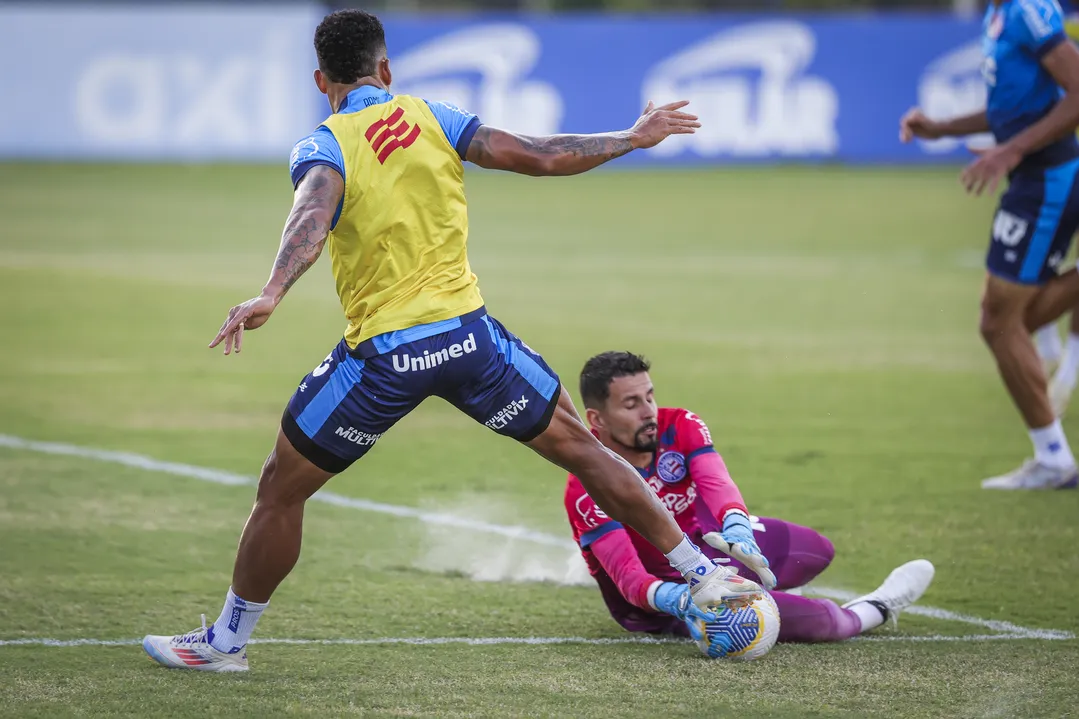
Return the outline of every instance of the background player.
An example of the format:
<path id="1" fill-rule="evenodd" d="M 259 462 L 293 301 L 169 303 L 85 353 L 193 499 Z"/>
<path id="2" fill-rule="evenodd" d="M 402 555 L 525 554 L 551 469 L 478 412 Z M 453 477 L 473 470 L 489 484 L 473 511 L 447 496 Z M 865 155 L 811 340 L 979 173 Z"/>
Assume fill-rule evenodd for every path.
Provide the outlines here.
<path id="1" fill-rule="evenodd" d="M 452 106 L 389 93 L 392 78 L 382 25 L 376 17 L 358 10 L 342 10 L 326 16 L 315 31 L 316 85 L 327 96 L 333 115 L 294 148 L 290 169 L 297 192 L 270 278 L 260 295 L 231 309 L 211 347 L 223 342 L 225 354 L 242 349 L 243 332 L 263 325 L 296 280 L 315 262 L 328 238 L 337 290 L 349 323 L 343 341 L 301 383 L 285 411 L 275 445 L 262 470 L 255 504 L 243 531 L 225 604 L 215 624 L 179 636 L 145 636 L 143 649 L 162 665 L 211 671 L 243 671 L 248 668 L 245 646 L 272 593 L 299 559 L 304 503 L 330 478 L 364 455 L 384 433 L 428 396 L 438 395 L 502 435 L 517 439 L 562 468 L 574 471 L 605 510 L 640 531 L 692 585 L 694 600 L 705 606 L 728 600 L 743 603 L 758 595 L 761 588 L 716 564 L 691 543 L 630 466 L 606 450 L 586 429 L 557 377 L 541 358 L 486 312 L 466 255 L 467 219 L 462 159 L 489 168 L 533 175 L 569 175 L 583 172 L 638 148 L 652 147 L 672 134 L 690 134 L 700 124 L 677 103 L 656 109 L 650 104 L 631 130 L 604 134 L 524 137 L 482 125 L 479 119 Z M 679 611 L 700 614 L 687 596 Z M 491 422 L 513 407 L 513 421 Z"/>
<path id="2" fill-rule="evenodd" d="M 1056 319 L 1079 300 L 1079 277 L 1074 269 L 1053 280 L 1079 224 L 1079 145 L 1074 134 L 1079 123 L 1079 50 L 1065 38 L 1061 8 L 1052 0 L 994 0 L 986 10 L 984 46 L 986 53 L 984 72 L 988 86 L 987 110 L 944 121 L 931 120 L 915 108 L 901 119 L 900 138 L 905 142 L 917 137 L 933 139 L 992 131 L 998 145 L 985 151 L 961 175 L 968 193 L 992 192 L 1006 174 L 1010 182 L 996 213 L 987 260 L 988 271 L 982 301 L 981 333 L 995 358 L 1003 380 L 1028 427 L 1036 456 L 1013 472 L 981 482 L 989 489 L 1041 489 L 1077 486 L 1076 461 L 1048 399 L 1045 374 L 1029 333 Z"/>
<path id="3" fill-rule="evenodd" d="M 689 410 L 657 407 L 646 359 L 628 352 L 607 352 L 589 359 L 580 375 L 580 392 L 592 430 L 604 445 L 630 462 L 639 472 L 689 537 L 709 550 L 709 544 L 739 558 L 731 562 L 740 572 L 783 590 L 807 584 L 830 564 L 835 552 L 830 541 L 813 529 L 766 517 L 753 523 L 703 420 Z M 688 590 L 677 573 L 671 571 L 664 557 L 632 530 L 607 516 L 594 502 L 579 480 L 571 474 L 566 485 L 565 506 L 575 539 L 613 618 L 628 631 L 696 635 L 697 629 L 675 610 Z M 930 585 L 935 570 L 927 560 L 915 560 L 896 569 L 877 590 L 840 607 L 829 600 L 806 598 L 780 591 L 773 592 L 781 617 L 780 641 L 818 642 L 843 640 L 877 627 L 917 600 Z M 759 560 L 762 554 L 770 559 L 770 568 Z M 711 648 L 721 656 L 723 647 Z"/>
<path id="4" fill-rule="evenodd" d="M 1079 313 L 1073 307 L 1070 315 L 1066 342 L 1062 342 L 1056 321 L 1042 327 L 1034 333 L 1034 341 L 1047 376 L 1051 378 L 1048 385 L 1048 396 L 1055 416 L 1062 417 L 1079 381 Z M 1065 19 L 1065 32 L 1072 41 L 1079 41 L 1079 16 L 1072 3 L 1064 1 L 1060 3 Z"/>

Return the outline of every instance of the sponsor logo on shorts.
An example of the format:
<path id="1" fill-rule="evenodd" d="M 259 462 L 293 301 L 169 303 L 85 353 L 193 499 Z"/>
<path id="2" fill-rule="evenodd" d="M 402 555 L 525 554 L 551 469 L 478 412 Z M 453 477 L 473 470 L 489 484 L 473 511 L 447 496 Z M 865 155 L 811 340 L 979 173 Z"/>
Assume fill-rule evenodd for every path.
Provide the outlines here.
<path id="1" fill-rule="evenodd" d="M 1004 210 L 999 210 L 994 220 L 992 230 L 993 238 L 1008 247 L 1014 247 L 1018 245 L 1026 234 L 1029 225 L 1027 221 Z"/>
<path id="2" fill-rule="evenodd" d="M 312 377 L 318 377 L 326 373 L 329 369 L 333 361 L 332 351 L 321 364 L 316 369 L 312 371 Z"/>
<path id="3" fill-rule="evenodd" d="M 360 446 L 372 446 L 382 435 L 381 433 L 377 434 L 368 433 L 358 430 L 351 426 L 346 429 L 339 426 L 335 432 L 336 435 Z"/>
<path id="4" fill-rule="evenodd" d="M 519 400 L 515 400 L 505 407 L 492 417 L 485 422 L 485 425 L 494 430 L 502 429 L 512 422 L 514 418 L 527 407 L 529 401 L 524 395 Z"/>
<path id="5" fill-rule="evenodd" d="M 392 360 L 394 371 L 401 373 L 428 370 L 451 360 L 476 351 L 477 344 L 472 332 L 463 343 L 456 343 L 433 353 L 428 350 L 423 351 L 423 355 L 411 356 L 407 354 L 393 355 Z"/>
<path id="6" fill-rule="evenodd" d="M 684 479 L 686 475 L 686 461 L 683 454 L 671 450 L 660 455 L 656 464 L 656 471 L 659 478 L 664 482 L 670 484 L 676 483 Z"/>

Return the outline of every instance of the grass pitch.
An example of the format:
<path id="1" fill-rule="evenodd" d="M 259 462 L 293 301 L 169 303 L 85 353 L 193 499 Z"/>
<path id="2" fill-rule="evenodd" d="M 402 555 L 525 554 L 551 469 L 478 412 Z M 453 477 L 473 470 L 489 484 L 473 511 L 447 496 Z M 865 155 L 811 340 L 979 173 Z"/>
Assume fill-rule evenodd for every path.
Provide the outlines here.
<path id="1" fill-rule="evenodd" d="M 963 197 L 953 170 L 738 169 L 725 171 L 606 173 L 551 181 L 470 173 L 471 257 L 490 311 L 546 357 L 571 389 L 583 360 L 598 351 L 626 347 L 652 358 L 660 403 L 689 407 L 705 418 L 752 511 L 814 526 L 834 540 L 838 558 L 819 583 L 851 591 L 871 590 L 897 563 L 927 556 L 939 570 L 923 604 L 1028 628 L 1079 632 L 1073 602 L 1079 585 L 1079 493 L 991 494 L 978 489 L 979 479 L 1016 466 L 1030 452 L 1025 432 L 977 335 L 977 301 L 992 202 Z M 325 258 L 297 285 L 266 327 L 245 337 L 244 353 L 227 359 L 205 348 L 230 306 L 258 291 L 271 265 L 291 194 L 284 170 L 264 167 L 0 165 L 0 434 L 111 449 L 254 476 L 271 445 L 282 408 L 300 378 L 323 359 L 344 329 Z M 283 644 L 253 645 L 248 676 L 203 676 L 158 669 L 134 646 L 0 646 L 0 715 L 16 716 L 206 715 L 637 716 L 1070 716 L 1078 704 L 1079 640 L 972 639 L 997 629 L 906 614 L 897 632 L 835 646 L 780 646 L 754 665 L 710 662 L 688 644 Z M 122 640 L 192 629 L 201 611 L 214 618 L 228 585 L 233 551 L 254 492 L 110 463 L 0 448 L 0 639 Z M 258 637 L 279 639 L 524 638 L 624 639 L 593 588 L 559 586 L 566 550 L 342 507 L 311 504 L 301 562 L 259 625 Z M 561 501 L 564 477 L 525 449 L 492 434 L 438 400 L 429 400 L 327 489 L 344 495 L 569 536 Z M 476 581 L 483 577 L 545 577 L 552 581 Z"/>

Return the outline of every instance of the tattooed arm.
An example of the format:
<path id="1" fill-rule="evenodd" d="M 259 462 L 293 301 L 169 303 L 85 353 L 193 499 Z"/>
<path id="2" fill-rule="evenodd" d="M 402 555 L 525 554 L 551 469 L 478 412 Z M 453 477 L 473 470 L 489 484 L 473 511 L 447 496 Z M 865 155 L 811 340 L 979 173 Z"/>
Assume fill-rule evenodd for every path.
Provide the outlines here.
<path id="1" fill-rule="evenodd" d="M 317 165 L 306 173 L 296 189 L 293 207 L 286 222 L 279 251 L 270 277 L 261 294 L 275 298 L 275 304 L 279 302 L 295 282 L 318 258 L 324 246 L 337 207 L 343 195 L 344 187 L 342 176 L 334 169 L 325 165 Z"/>
<path id="2" fill-rule="evenodd" d="M 317 165 L 307 172 L 301 180 L 294 195 L 294 203 L 283 232 L 281 244 L 270 277 L 259 296 L 232 308 L 214 340 L 208 346 L 212 348 L 225 341 L 224 354 L 241 350 L 243 330 L 259 328 L 268 320 L 273 311 L 299 277 L 317 260 L 324 246 L 337 207 L 343 195 L 344 187 L 342 176 L 333 168 L 323 165 Z"/>
<path id="3" fill-rule="evenodd" d="M 655 108 L 651 102 L 633 127 L 627 131 L 582 135 L 554 135 L 538 137 L 525 136 L 481 125 L 473 137 L 466 153 L 466 160 L 485 168 L 503 170 L 534 176 L 558 176 L 580 174 L 633 150 L 652 147 L 673 134 L 692 134 L 700 124 L 696 116 L 678 111 L 689 103 L 682 101 Z"/>

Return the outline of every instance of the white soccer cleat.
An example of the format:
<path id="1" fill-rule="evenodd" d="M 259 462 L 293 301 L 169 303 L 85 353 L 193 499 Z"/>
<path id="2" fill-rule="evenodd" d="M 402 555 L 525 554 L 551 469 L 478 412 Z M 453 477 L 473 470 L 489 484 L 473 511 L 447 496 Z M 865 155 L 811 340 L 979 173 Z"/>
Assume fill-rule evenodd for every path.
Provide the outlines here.
<path id="1" fill-rule="evenodd" d="M 1059 372 L 1051 378 L 1048 387 L 1048 394 L 1051 406 L 1055 417 L 1062 418 L 1066 411 L 1075 388 L 1075 384 L 1068 384 L 1063 381 Z"/>
<path id="2" fill-rule="evenodd" d="M 713 610 L 722 605 L 737 609 L 746 607 L 763 595 L 763 591 L 757 583 L 739 576 L 736 570 L 727 567 L 716 565 L 715 570 L 701 578 L 690 577 L 690 593 L 695 604 L 702 609 Z"/>
<path id="3" fill-rule="evenodd" d="M 1058 468 L 1050 467 L 1032 459 L 1028 459 L 1020 468 L 1006 474 L 982 480 L 981 487 L 985 489 L 1010 490 L 1046 490 L 1075 488 L 1079 482 L 1079 473 L 1074 465 L 1067 468 Z"/>
<path id="4" fill-rule="evenodd" d="M 934 577 L 935 569 L 932 563 L 924 559 L 919 559 L 908 562 L 893 570 L 881 585 L 874 591 L 844 604 L 842 608 L 849 608 L 853 605 L 867 601 L 881 611 L 885 623 L 890 622 L 894 627 L 897 622 L 898 614 L 918 600 L 928 588 Z"/>
<path id="5" fill-rule="evenodd" d="M 202 615 L 202 627 L 184 635 L 168 636 L 147 635 L 143 640 L 142 646 L 151 659 L 165 667 L 216 672 L 240 672 L 249 670 L 246 652 L 246 648 L 231 654 L 216 650 L 207 642 L 207 629 L 205 615 Z"/>

